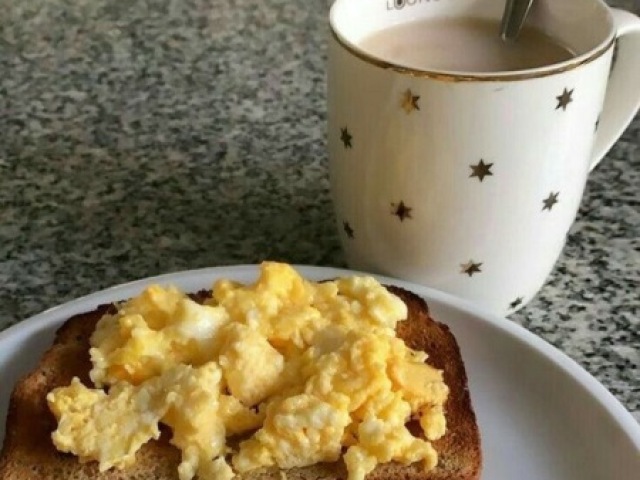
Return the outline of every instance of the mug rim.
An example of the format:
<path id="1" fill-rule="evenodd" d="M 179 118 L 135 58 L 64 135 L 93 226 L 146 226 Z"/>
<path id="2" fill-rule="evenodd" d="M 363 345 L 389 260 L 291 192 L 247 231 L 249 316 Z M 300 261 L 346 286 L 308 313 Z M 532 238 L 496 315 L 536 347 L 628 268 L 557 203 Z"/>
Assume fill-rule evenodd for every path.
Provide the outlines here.
<path id="1" fill-rule="evenodd" d="M 605 4 L 607 20 L 612 27 L 607 37 L 595 47 L 584 53 L 564 61 L 540 67 L 510 71 L 484 72 L 420 69 L 405 66 L 401 64 L 385 60 L 367 52 L 346 38 L 338 30 L 335 19 L 337 6 L 340 0 L 335 0 L 331 7 L 329 14 L 329 26 L 333 39 L 348 52 L 363 61 L 381 69 L 390 70 L 396 73 L 421 78 L 429 78 L 438 80 L 455 82 L 474 81 L 506 81 L 523 80 L 546 77 L 566 72 L 592 62 L 606 53 L 616 43 L 616 33 L 610 7 Z M 602 4 L 601 0 L 596 1 Z"/>

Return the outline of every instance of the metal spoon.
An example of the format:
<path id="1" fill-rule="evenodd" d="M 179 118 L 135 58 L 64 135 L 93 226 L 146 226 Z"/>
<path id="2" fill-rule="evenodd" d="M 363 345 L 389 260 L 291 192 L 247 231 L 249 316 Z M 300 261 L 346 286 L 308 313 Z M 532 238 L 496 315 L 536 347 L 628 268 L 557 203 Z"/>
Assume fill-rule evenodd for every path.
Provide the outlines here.
<path id="1" fill-rule="evenodd" d="M 506 41 L 514 41 L 518 36 L 533 2 L 533 0 L 507 0 L 503 14 L 500 34 L 502 39 Z"/>

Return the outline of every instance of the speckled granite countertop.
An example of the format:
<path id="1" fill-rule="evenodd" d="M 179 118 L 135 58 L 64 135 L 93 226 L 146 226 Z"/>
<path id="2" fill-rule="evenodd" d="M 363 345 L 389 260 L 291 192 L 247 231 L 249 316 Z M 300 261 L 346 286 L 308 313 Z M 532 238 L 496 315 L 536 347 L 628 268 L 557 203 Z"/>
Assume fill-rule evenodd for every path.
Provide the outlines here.
<path id="1" fill-rule="evenodd" d="M 107 286 L 155 274 L 207 266 L 257 262 L 266 258 L 306 264 L 344 266 L 329 200 L 325 140 L 325 18 L 329 2 L 176 0 L 133 2 L 126 0 L 0 0 L 0 317 L 1 329 L 50 307 Z M 594 375 L 640 418 L 640 120 L 638 117 L 590 178 L 580 212 L 563 254 L 547 284 L 531 304 L 511 318 L 566 352 Z M 633 9 L 633 0 L 619 0 L 617 5 Z"/>

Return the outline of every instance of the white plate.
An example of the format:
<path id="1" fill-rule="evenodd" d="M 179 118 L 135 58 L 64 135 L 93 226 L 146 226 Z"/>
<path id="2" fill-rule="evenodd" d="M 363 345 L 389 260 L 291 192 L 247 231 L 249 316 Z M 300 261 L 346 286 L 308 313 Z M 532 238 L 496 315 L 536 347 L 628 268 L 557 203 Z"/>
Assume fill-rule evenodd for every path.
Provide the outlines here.
<path id="1" fill-rule="evenodd" d="M 461 300 L 424 287 L 380 277 L 383 282 L 396 284 L 422 295 L 428 302 L 434 317 L 450 326 L 460 345 L 469 377 L 471 395 L 480 426 L 484 456 L 483 480 L 636 480 L 640 471 L 640 425 L 608 391 L 571 359 L 531 333 L 505 319 L 484 312 Z M 248 282 L 255 279 L 258 268 L 254 266 L 212 268 L 172 274 L 142 280 L 104 290 L 47 311 L 0 333 L 0 443 L 3 438 L 9 394 L 15 381 L 34 367 L 43 351 L 50 345 L 55 329 L 71 315 L 91 310 L 100 304 L 131 297 L 151 283 L 174 284 L 189 292 L 210 287 L 215 279 L 222 277 Z M 350 271 L 315 267 L 297 267 L 307 278 L 322 279 L 354 274 Z"/>

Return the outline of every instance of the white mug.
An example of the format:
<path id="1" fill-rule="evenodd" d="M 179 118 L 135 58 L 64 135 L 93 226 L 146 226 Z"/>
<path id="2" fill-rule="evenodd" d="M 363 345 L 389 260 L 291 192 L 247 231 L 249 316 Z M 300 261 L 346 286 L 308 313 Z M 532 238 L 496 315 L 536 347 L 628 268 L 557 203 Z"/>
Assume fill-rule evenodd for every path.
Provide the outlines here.
<path id="1" fill-rule="evenodd" d="M 328 78 L 328 134 L 331 188 L 341 239 L 350 268 L 377 272 L 427 285 L 471 300 L 499 314 L 510 314 L 527 303 L 543 285 L 561 252 L 568 231 L 576 215 L 588 175 L 631 121 L 640 103 L 640 19 L 629 13 L 609 8 L 600 0 L 536 0 L 527 21 L 568 47 L 577 55 L 565 62 L 517 72 L 463 73 L 414 70 L 382 59 L 358 47 L 363 38 L 390 26 L 421 19 L 460 15 L 500 20 L 505 0 L 336 0 L 331 9 Z"/>

